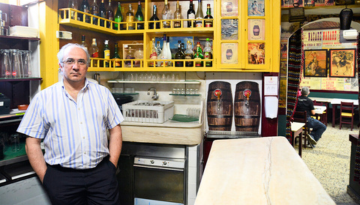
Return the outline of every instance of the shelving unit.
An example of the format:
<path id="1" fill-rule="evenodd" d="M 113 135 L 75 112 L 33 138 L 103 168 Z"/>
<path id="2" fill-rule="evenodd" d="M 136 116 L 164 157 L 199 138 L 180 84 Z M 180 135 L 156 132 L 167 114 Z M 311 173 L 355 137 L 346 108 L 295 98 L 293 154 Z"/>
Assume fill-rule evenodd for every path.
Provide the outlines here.
<path id="1" fill-rule="evenodd" d="M 115 80 L 109 80 L 108 83 L 119 83 L 136 84 L 184 84 L 195 85 L 199 85 L 202 83 L 199 81 L 133 81 Z"/>

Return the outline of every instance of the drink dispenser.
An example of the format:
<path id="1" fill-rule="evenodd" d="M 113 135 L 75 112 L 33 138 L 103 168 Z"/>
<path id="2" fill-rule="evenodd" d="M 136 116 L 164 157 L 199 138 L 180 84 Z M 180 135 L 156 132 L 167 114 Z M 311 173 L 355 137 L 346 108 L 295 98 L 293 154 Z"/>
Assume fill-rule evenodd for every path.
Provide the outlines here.
<path id="1" fill-rule="evenodd" d="M 19 50 L 17 49 L 10 49 L 10 64 L 12 69 L 12 73 L 11 74 L 13 78 L 18 78 L 22 77 L 21 74 L 21 67 L 20 63 Z"/>
<path id="2" fill-rule="evenodd" d="M 1 49 L 0 52 L 0 78 L 11 78 L 11 69 L 10 58 L 10 54 L 8 49 Z"/>
<path id="3" fill-rule="evenodd" d="M 20 59 L 21 68 L 22 74 L 21 72 L 22 77 L 31 77 L 31 51 L 27 50 L 21 50 L 23 51 L 19 51 L 19 55 Z"/>

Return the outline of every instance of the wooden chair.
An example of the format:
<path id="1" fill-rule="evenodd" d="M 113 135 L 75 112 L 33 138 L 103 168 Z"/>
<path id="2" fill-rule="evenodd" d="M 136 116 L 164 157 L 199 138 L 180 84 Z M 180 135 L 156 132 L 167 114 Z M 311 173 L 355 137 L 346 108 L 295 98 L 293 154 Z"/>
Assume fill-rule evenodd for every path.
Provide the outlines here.
<path id="1" fill-rule="evenodd" d="M 327 126 L 327 112 L 328 104 L 326 103 L 320 102 L 316 102 L 316 100 L 314 100 L 313 103 L 314 105 L 321 106 L 326 106 L 326 108 L 324 112 L 320 115 L 319 114 L 320 118 L 319 121 L 320 121 L 325 125 Z M 316 119 L 318 118 L 314 117 L 312 117 Z"/>
<path id="2" fill-rule="evenodd" d="M 306 147 L 306 143 L 307 137 L 305 136 L 309 133 L 309 129 L 307 121 L 307 112 L 305 111 L 296 111 L 294 112 L 293 121 L 296 122 L 300 122 L 305 123 L 305 125 L 303 129 L 304 131 L 304 147 Z M 301 146 L 301 142 L 299 142 L 299 146 Z"/>
<path id="3" fill-rule="evenodd" d="M 354 118 L 354 106 L 353 102 L 341 102 L 340 107 L 340 124 L 339 129 L 341 129 L 343 123 L 344 124 L 350 124 L 351 126 L 351 131 L 353 130 Z M 350 121 L 342 120 L 345 119 L 343 118 L 348 119 L 350 118 Z"/>

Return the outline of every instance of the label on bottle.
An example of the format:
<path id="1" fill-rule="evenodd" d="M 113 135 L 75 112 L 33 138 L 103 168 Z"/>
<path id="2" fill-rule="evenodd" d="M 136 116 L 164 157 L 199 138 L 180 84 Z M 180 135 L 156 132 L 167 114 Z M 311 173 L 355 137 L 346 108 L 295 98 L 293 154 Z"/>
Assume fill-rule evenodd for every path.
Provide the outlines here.
<path id="1" fill-rule="evenodd" d="M 98 58 L 98 52 L 94 52 L 96 53 L 93 53 L 91 57 L 96 58 Z"/>
<path id="2" fill-rule="evenodd" d="M 16 77 L 17 72 L 15 71 L 13 71 L 12 74 L 13 77 Z"/>
<path id="3" fill-rule="evenodd" d="M 127 16 L 128 28 L 130 30 L 134 30 L 135 28 L 134 29 L 134 24 L 130 22 L 134 22 L 134 16 Z"/>
<path id="4" fill-rule="evenodd" d="M 195 19 L 195 14 L 192 13 L 188 15 L 188 19 Z"/>
<path id="5" fill-rule="evenodd" d="M 104 50 L 104 58 L 106 59 L 110 59 L 110 50 Z"/>
<path id="6" fill-rule="evenodd" d="M 150 56 L 150 60 L 156 60 L 157 58 L 158 57 L 156 52 L 153 52 Z M 154 66 L 154 62 L 149 62 L 149 66 L 153 67 Z"/>
<path id="7" fill-rule="evenodd" d="M 175 29 L 176 28 L 180 28 L 181 26 L 181 22 L 179 21 L 175 21 L 174 24 Z"/>
<path id="8" fill-rule="evenodd" d="M 202 21 L 196 21 L 196 27 L 203 27 L 203 25 Z M 196 18 L 199 19 L 203 19 L 201 18 Z"/>
<path id="9" fill-rule="evenodd" d="M 212 25 L 212 21 L 205 21 L 205 27 L 214 27 Z"/>
<path id="10" fill-rule="evenodd" d="M 209 52 L 205 52 L 204 55 L 204 59 L 210 59 L 210 53 Z"/>
<path id="11" fill-rule="evenodd" d="M 121 67 L 121 61 L 116 61 L 115 59 L 115 67 Z M 116 59 L 118 59 L 117 57 Z"/>
<path id="12" fill-rule="evenodd" d="M 10 76 L 11 75 L 10 71 L 6 71 L 5 74 L 5 76 Z"/>
<path id="13" fill-rule="evenodd" d="M 109 20 L 113 21 L 115 19 L 113 17 L 109 17 Z M 121 21 L 121 20 L 120 19 L 120 21 Z"/>
<path id="14" fill-rule="evenodd" d="M 195 66 L 198 67 L 202 67 L 202 61 L 195 61 Z M 201 60 L 201 58 L 197 57 L 193 59 L 197 60 Z"/>

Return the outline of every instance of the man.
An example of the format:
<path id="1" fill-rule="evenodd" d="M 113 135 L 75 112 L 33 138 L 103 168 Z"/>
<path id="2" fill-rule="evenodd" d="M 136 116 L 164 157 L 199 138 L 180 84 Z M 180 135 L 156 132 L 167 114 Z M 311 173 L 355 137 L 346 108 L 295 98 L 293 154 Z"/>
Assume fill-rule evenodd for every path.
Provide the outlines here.
<path id="1" fill-rule="evenodd" d="M 307 97 L 310 93 L 309 88 L 307 87 L 303 87 L 301 91 L 301 95 L 298 99 L 298 102 L 296 107 L 296 111 L 306 111 L 307 113 L 308 128 L 313 128 L 310 134 L 307 134 L 307 137 L 310 143 L 311 147 L 315 147 L 315 146 L 325 130 L 326 130 L 326 126 L 324 124 L 317 120 L 311 117 L 311 115 L 315 115 L 315 111 L 314 106 L 312 100 Z"/>
<path id="2" fill-rule="evenodd" d="M 31 165 L 38 176 L 48 194 L 52 204 L 119 204 L 118 184 L 115 175 L 122 146 L 122 137 L 120 124 L 123 120 L 123 116 L 109 90 L 102 86 L 88 81 L 86 75 L 90 59 L 88 52 L 85 48 L 77 44 L 67 44 L 61 48 L 58 54 L 59 65 L 63 75 L 63 80 L 47 88 L 36 95 L 32 101 L 17 131 L 28 136 L 26 140 L 26 151 Z M 42 139 L 44 143 L 45 154 L 43 155 L 40 145 Z M 107 137 L 107 129 L 109 129 L 110 137 Z"/>

